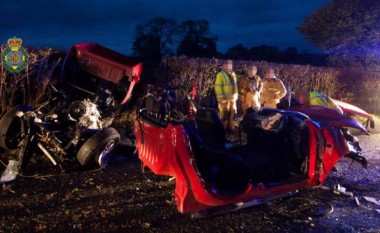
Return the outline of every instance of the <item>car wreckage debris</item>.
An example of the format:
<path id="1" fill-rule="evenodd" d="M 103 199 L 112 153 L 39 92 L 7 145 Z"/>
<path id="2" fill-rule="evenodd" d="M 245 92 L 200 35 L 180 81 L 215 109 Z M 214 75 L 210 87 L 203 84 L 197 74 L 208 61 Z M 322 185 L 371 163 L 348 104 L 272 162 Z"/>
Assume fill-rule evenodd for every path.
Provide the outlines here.
<path id="1" fill-rule="evenodd" d="M 276 188 L 294 186 L 294 190 L 298 190 L 303 186 L 319 186 L 326 178 L 329 172 L 333 170 L 336 162 L 345 157 L 353 158 L 360 162 L 363 167 L 367 166 L 366 160 L 361 154 L 361 148 L 357 140 L 346 127 L 352 127 L 360 130 L 362 134 L 368 134 L 365 128 L 356 121 L 334 111 L 324 108 L 305 108 L 304 112 L 277 110 L 264 108 L 257 110 L 248 110 L 239 122 L 239 141 L 235 140 L 236 130 L 231 133 L 225 130 L 215 109 L 209 108 L 198 108 L 192 99 L 188 98 L 194 114 L 183 120 L 173 119 L 166 117 L 171 115 L 170 108 L 164 108 L 165 103 L 158 102 L 160 98 L 153 95 L 148 95 L 139 108 L 134 127 L 139 158 L 145 166 L 151 169 L 157 175 L 171 176 L 176 177 L 176 202 L 178 210 L 182 213 L 190 213 L 194 219 L 212 216 L 238 210 L 247 205 L 254 204 L 255 194 L 261 194 L 265 197 L 285 193 L 285 191 L 275 192 Z M 338 186 L 333 189 L 338 194 L 353 196 L 353 192 L 348 192 L 344 187 Z M 331 209 L 329 203 L 320 204 Z M 246 137 L 242 142 L 241 130 Z M 153 135 L 163 135 L 158 138 Z M 169 145 L 157 147 L 157 144 L 162 145 Z M 342 123 L 341 119 L 347 120 Z M 320 211 L 325 213 L 330 211 Z"/>
<path id="2" fill-rule="evenodd" d="M 8 164 L 6 168 L 1 177 L 0 182 L 7 182 L 11 181 L 15 179 L 18 173 L 19 167 L 19 162 L 16 160 L 9 160 Z"/>
<path id="3" fill-rule="evenodd" d="M 380 206 L 380 200 L 376 200 L 375 198 L 371 197 L 364 196 L 363 198 L 367 201 L 375 204 L 379 206 Z"/>
<path id="4" fill-rule="evenodd" d="M 353 197 L 353 193 L 346 190 L 347 189 L 339 184 L 338 184 L 336 185 L 335 185 L 333 189 L 333 193 L 338 194 L 342 194 L 344 195 Z"/>
<path id="5" fill-rule="evenodd" d="M 114 116 L 121 112 L 131 97 L 135 84 L 139 81 L 142 70 L 142 63 L 138 60 L 118 53 L 95 43 L 85 43 L 72 46 L 68 52 L 63 54 L 64 58 L 59 77 L 51 72 L 49 78 L 57 80 L 46 85 L 42 97 L 34 102 L 33 107 L 18 102 L 0 118 L 0 145 L 9 157 L 9 162 L 0 182 L 7 182 L 16 178 L 17 174 L 27 165 L 31 157 L 39 153 L 45 155 L 52 164 L 64 170 L 61 164 L 78 161 L 82 166 L 91 166 L 96 165 L 102 167 L 107 165 L 110 155 L 117 146 L 120 140 L 120 133 L 112 127 Z M 129 151 L 136 151 L 134 141 L 123 137 L 123 141 L 128 141 Z M 12 150 L 17 152 L 7 153 Z"/>

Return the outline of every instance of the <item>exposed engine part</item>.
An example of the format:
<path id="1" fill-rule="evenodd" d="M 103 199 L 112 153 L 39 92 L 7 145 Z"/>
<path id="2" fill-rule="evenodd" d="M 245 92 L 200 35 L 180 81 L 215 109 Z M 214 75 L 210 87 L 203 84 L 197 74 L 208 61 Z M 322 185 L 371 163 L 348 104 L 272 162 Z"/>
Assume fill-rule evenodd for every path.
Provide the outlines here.
<path id="1" fill-rule="evenodd" d="M 36 123 L 39 123 L 43 121 L 40 119 L 35 111 L 28 111 L 26 112 L 19 112 L 16 114 L 20 117 L 24 117 L 26 119 L 32 120 Z"/>
<path id="2" fill-rule="evenodd" d="M 101 116 L 96 104 L 87 99 L 86 100 L 80 101 L 74 101 L 69 108 L 68 113 L 69 111 L 69 115 L 73 120 L 78 121 L 78 127 L 80 128 L 91 129 L 93 130 L 98 129 L 102 129 L 102 125 L 100 119 Z"/>
<path id="3" fill-rule="evenodd" d="M 56 114 L 51 114 L 46 116 L 45 116 L 44 120 L 47 121 L 52 121 L 57 122 L 58 120 L 58 115 Z"/>
<path id="4" fill-rule="evenodd" d="M 101 116 L 96 104 L 95 104 L 88 100 L 83 100 L 82 102 L 86 107 L 86 111 L 84 115 L 79 119 L 79 123 L 78 126 L 81 127 L 88 129 L 94 130 L 97 129 L 102 129 L 102 127 L 100 119 Z"/>
<path id="5" fill-rule="evenodd" d="M 68 113 L 71 118 L 76 121 L 80 119 L 81 117 L 85 115 L 87 111 L 87 107 L 86 107 L 85 103 L 82 102 L 84 101 L 73 101 L 68 110 Z"/>
<path id="6" fill-rule="evenodd" d="M 100 121 L 98 117 L 93 115 L 88 115 L 90 116 L 85 116 L 80 118 L 78 126 L 84 128 L 93 130 L 102 129 L 102 126 Z"/>
<path id="7" fill-rule="evenodd" d="M 49 134 L 46 140 L 47 144 L 48 142 L 52 147 L 52 151 L 53 149 L 54 153 L 62 155 L 66 155 L 66 154 L 65 150 L 61 147 L 62 142 L 57 139 L 59 138 L 56 138 L 53 134 Z"/>
<path id="8" fill-rule="evenodd" d="M 75 133 L 75 135 L 73 139 L 65 146 L 64 150 L 66 151 L 68 150 L 73 146 L 77 145 L 78 141 L 79 142 L 81 135 L 81 133 L 78 129 Z"/>

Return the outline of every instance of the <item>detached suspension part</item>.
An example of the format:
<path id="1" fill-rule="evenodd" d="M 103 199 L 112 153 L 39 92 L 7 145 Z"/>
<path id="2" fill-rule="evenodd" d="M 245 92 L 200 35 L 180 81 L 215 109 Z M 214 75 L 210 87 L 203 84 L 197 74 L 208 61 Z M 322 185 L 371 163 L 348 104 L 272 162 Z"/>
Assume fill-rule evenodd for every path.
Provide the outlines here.
<path id="1" fill-rule="evenodd" d="M 44 155 L 48 157 L 48 159 L 52 162 L 54 166 L 58 164 L 57 163 L 56 161 L 47 148 L 40 142 L 38 142 L 37 145 L 41 150 L 44 154 Z"/>

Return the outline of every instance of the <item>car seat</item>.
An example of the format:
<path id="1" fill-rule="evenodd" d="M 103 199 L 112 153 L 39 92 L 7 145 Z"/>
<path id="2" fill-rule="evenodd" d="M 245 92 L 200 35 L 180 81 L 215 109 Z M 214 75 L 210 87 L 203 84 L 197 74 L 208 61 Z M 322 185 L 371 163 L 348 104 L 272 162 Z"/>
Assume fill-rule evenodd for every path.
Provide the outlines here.
<path id="1" fill-rule="evenodd" d="M 226 133 L 222 123 L 218 115 L 215 110 L 211 109 L 204 108 L 198 110 L 195 115 L 196 125 L 203 142 L 212 147 L 223 148 L 224 148 L 226 138 L 225 140 Z"/>

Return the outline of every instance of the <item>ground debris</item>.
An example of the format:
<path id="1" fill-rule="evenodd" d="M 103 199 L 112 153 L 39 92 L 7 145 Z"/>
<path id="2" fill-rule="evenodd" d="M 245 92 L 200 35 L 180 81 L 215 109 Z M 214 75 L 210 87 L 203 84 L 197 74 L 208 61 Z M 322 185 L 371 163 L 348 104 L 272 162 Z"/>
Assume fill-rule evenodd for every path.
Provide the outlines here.
<path id="1" fill-rule="evenodd" d="M 38 223 L 43 224 L 47 224 L 47 222 L 40 219 L 43 219 L 43 216 L 41 215 L 37 215 L 36 217 L 32 218 L 32 220 Z"/>
<path id="2" fill-rule="evenodd" d="M 376 204 L 376 205 L 380 205 L 380 200 L 376 200 L 376 199 L 372 197 L 368 197 L 364 196 L 364 199 L 369 202 Z"/>
<path id="3" fill-rule="evenodd" d="M 57 192 L 52 193 L 47 195 L 47 200 L 51 200 L 52 199 L 56 196 Z"/>
<path id="4" fill-rule="evenodd" d="M 84 230 L 83 226 L 80 222 L 79 224 L 73 224 L 73 229 L 77 229 L 81 231 Z"/>
<path id="5" fill-rule="evenodd" d="M 143 224 L 143 228 L 147 229 L 151 227 L 151 223 L 147 222 Z"/>
<path id="6" fill-rule="evenodd" d="M 327 190 L 331 190 L 331 188 L 327 186 L 323 185 L 321 185 L 319 186 L 314 187 L 312 188 L 318 189 Z"/>
<path id="7" fill-rule="evenodd" d="M 35 226 L 35 230 L 36 232 L 45 231 L 47 228 L 47 226 L 42 224 L 39 224 Z"/>
<path id="8" fill-rule="evenodd" d="M 338 194 L 338 195 L 341 194 L 348 196 L 349 196 L 353 197 L 353 193 L 346 190 L 347 189 L 339 184 L 338 184 L 334 186 L 333 193 Z"/>
<path id="9" fill-rule="evenodd" d="M 95 184 L 93 178 L 88 178 L 90 179 L 86 179 L 84 182 L 85 185 L 94 185 Z"/>
<path id="10" fill-rule="evenodd" d="M 108 211 L 104 209 L 100 209 L 99 211 L 99 215 L 103 218 L 106 218 Z"/>
<path id="11" fill-rule="evenodd" d="M 9 185 L 3 184 L 3 191 L 8 191 L 14 194 L 17 192 L 12 189 L 12 185 Z"/>
<path id="12" fill-rule="evenodd" d="M 293 221 L 293 222 L 298 223 L 303 223 L 310 224 L 311 222 L 311 220 L 307 219 L 296 219 L 294 220 Z"/>
<path id="13" fill-rule="evenodd" d="M 166 204 L 171 205 L 175 204 L 174 200 L 172 199 L 170 200 L 166 199 L 165 202 Z"/>
<path id="14" fill-rule="evenodd" d="M 368 207 L 361 204 L 358 197 L 355 197 L 355 201 L 356 205 L 368 210 L 372 210 L 372 209 Z"/>

